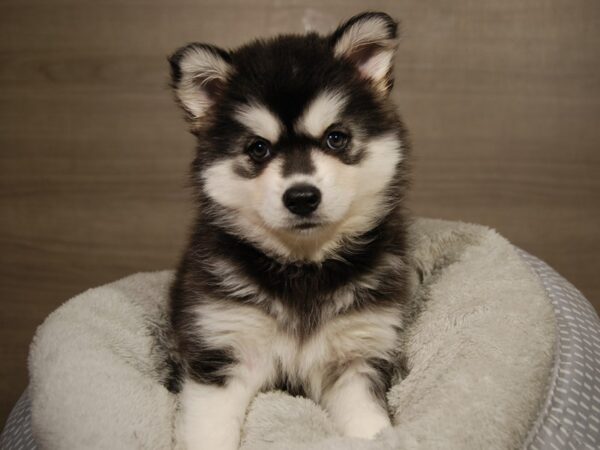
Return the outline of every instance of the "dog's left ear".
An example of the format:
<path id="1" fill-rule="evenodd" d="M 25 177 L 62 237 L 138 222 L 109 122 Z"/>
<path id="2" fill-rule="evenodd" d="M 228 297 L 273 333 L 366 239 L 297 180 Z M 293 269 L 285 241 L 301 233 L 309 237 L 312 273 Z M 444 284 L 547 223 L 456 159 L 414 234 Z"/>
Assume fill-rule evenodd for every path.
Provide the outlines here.
<path id="1" fill-rule="evenodd" d="M 331 41 L 335 56 L 347 59 L 354 64 L 362 77 L 371 81 L 376 89 L 384 94 L 389 93 L 393 84 L 392 72 L 393 68 L 393 59 L 397 45 L 397 24 L 389 15 L 382 13 L 368 12 L 353 17 L 339 27 L 331 36 Z"/>

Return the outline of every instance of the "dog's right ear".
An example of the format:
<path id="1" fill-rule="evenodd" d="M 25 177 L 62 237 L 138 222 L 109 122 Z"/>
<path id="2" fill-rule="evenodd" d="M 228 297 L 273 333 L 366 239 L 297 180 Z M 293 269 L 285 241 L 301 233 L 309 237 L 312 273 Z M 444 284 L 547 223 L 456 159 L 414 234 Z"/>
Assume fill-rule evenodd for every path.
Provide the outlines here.
<path id="1" fill-rule="evenodd" d="M 190 120 L 201 118 L 224 90 L 229 76 L 233 70 L 230 56 L 225 50 L 206 44 L 192 43 L 176 51 L 169 59 L 171 70 L 171 85 L 179 103 L 186 112 Z"/>

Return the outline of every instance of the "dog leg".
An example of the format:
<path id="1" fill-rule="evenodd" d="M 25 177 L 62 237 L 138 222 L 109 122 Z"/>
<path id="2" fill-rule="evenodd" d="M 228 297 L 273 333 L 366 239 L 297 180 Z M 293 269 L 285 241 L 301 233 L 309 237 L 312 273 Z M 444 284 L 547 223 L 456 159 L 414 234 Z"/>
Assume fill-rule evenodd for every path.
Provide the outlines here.
<path id="1" fill-rule="evenodd" d="M 236 450 L 239 446 L 241 429 L 247 408 L 250 402 L 256 394 L 260 386 L 255 382 L 237 377 L 231 377 L 224 386 L 201 384 L 187 379 L 180 395 L 181 402 L 180 437 L 185 444 L 187 450 Z"/>
<path id="2" fill-rule="evenodd" d="M 391 426 L 391 423 L 386 408 L 374 395 L 372 391 L 372 381 L 364 371 L 351 368 L 346 371 L 323 393 L 321 401 L 334 423 L 344 435 L 349 436 L 371 439 L 384 428 Z"/>

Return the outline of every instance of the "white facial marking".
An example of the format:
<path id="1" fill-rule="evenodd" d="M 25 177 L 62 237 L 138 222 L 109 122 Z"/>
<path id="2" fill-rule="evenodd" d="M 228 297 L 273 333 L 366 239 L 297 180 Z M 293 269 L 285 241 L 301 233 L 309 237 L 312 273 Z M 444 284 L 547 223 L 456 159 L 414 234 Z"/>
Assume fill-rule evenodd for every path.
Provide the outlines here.
<path id="1" fill-rule="evenodd" d="M 205 190 L 209 196 L 220 204 L 227 207 L 236 209 L 246 204 L 251 200 L 252 192 L 252 184 L 251 180 L 241 177 L 235 172 L 236 159 L 225 159 L 215 163 L 209 167 L 202 173 L 202 177 L 205 183 Z"/>
<path id="2" fill-rule="evenodd" d="M 202 87 L 214 79 L 226 80 L 232 67 L 221 58 L 210 51 L 202 48 L 191 48 L 187 50 L 180 63 L 180 67 L 182 76 L 177 88 L 176 93 L 183 106 L 188 110 L 193 117 L 197 118 L 203 115 L 206 110 L 212 103 L 209 93 Z"/>
<path id="3" fill-rule="evenodd" d="M 308 106 L 305 111 L 296 124 L 297 131 L 306 133 L 311 136 L 316 138 L 320 138 L 329 126 L 339 120 L 339 117 L 347 101 L 346 97 L 341 92 L 329 91 L 324 91 L 317 96 Z"/>
<path id="4" fill-rule="evenodd" d="M 356 165 L 346 165 L 338 159 L 319 150 L 313 150 L 311 155 L 315 168 L 315 174 L 300 174 L 287 178 L 282 177 L 282 158 L 275 158 L 259 176 L 251 179 L 242 177 L 234 171 L 238 159 L 227 159 L 217 162 L 203 172 L 206 193 L 218 203 L 234 210 L 224 215 L 225 224 L 265 250 L 287 258 L 320 260 L 332 253 L 343 239 L 356 237 L 375 226 L 387 206 L 386 188 L 395 176 L 397 164 L 402 160 L 401 144 L 394 132 L 376 138 L 363 144 L 367 155 Z M 296 217 L 288 211 L 282 201 L 285 190 L 299 181 L 310 184 L 320 189 L 322 199 L 313 219 L 324 226 L 303 233 L 289 229 Z"/>
<path id="5" fill-rule="evenodd" d="M 340 235 L 351 236 L 356 236 L 370 229 L 381 216 L 382 210 L 385 206 L 385 189 L 395 176 L 397 164 L 401 161 L 402 157 L 400 143 L 394 133 L 378 137 L 366 143 L 366 157 L 356 165 L 347 165 L 343 164 L 335 158 L 322 152 L 315 152 L 314 163 L 317 170 L 315 176 L 319 181 L 318 185 L 321 189 L 323 210 L 329 220 L 340 223 L 335 233 Z"/>
<path id="6" fill-rule="evenodd" d="M 236 160 L 227 159 L 216 163 L 206 169 L 202 175 L 205 185 L 205 191 L 209 197 L 219 204 L 231 209 L 222 219 L 221 225 L 229 228 L 257 245 L 264 250 L 284 257 L 289 256 L 289 251 L 278 237 L 274 236 L 270 229 L 282 214 L 278 213 L 279 208 L 283 206 L 281 199 L 284 183 L 281 173 L 281 159 L 277 159 L 270 163 L 267 167 L 257 178 L 249 179 L 241 177 L 235 173 Z"/>
<path id="7" fill-rule="evenodd" d="M 252 103 L 250 104 L 241 106 L 236 110 L 235 119 L 240 123 L 250 130 L 256 135 L 268 140 L 273 143 L 277 141 L 281 133 L 283 126 L 277 117 L 264 106 L 256 103 Z"/>

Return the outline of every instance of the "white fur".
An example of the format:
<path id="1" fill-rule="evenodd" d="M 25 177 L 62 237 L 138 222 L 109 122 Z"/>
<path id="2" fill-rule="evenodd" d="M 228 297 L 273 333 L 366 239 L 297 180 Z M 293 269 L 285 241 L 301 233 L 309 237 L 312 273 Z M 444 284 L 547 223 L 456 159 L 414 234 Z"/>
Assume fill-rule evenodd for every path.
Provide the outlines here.
<path id="1" fill-rule="evenodd" d="M 205 192 L 214 200 L 226 207 L 234 209 L 238 209 L 243 206 L 250 200 L 252 193 L 250 189 L 255 180 L 243 178 L 235 172 L 235 167 L 238 159 L 223 159 L 206 168 L 201 174 L 202 179 L 205 183 L 204 188 Z M 269 166 L 261 176 L 264 176 L 266 172 L 270 170 Z"/>
<path id="2" fill-rule="evenodd" d="M 261 137 L 268 140 L 272 143 L 275 143 L 278 139 L 281 133 L 283 127 L 278 118 L 263 105 L 256 103 L 253 103 L 241 106 L 236 110 L 235 119 L 250 130 L 257 136 Z"/>
<path id="3" fill-rule="evenodd" d="M 216 202 L 233 210 L 226 219 L 229 225 L 266 251 L 274 253 L 282 257 L 321 260 L 336 250 L 342 239 L 355 237 L 366 231 L 376 223 L 386 206 L 385 189 L 394 177 L 397 165 L 402 159 L 401 144 L 395 134 L 379 136 L 365 144 L 367 153 L 365 159 L 356 165 L 345 165 L 336 158 L 314 149 L 311 154 L 316 170 L 313 175 L 300 175 L 286 178 L 282 176 L 281 159 L 275 159 L 258 177 L 250 179 L 239 176 L 234 169 L 244 156 L 220 161 L 205 170 L 202 176 L 205 183 L 205 191 Z M 295 218 L 285 207 L 282 200 L 285 190 L 301 180 L 317 187 L 322 192 L 322 201 L 314 217 L 323 223 L 323 227 L 303 233 L 289 229 Z"/>
<path id="4" fill-rule="evenodd" d="M 231 228 L 268 252 L 284 257 L 289 256 L 290 252 L 270 224 L 272 220 L 276 221 L 277 211 L 283 215 L 282 209 L 273 210 L 279 207 L 283 193 L 283 179 L 281 175 L 281 160 L 274 160 L 257 178 L 251 179 L 244 178 L 235 173 L 235 166 L 239 161 L 227 159 L 214 164 L 203 172 L 202 177 L 205 183 L 205 191 L 216 202 L 232 210 L 221 225 Z"/>
<path id="5" fill-rule="evenodd" d="M 286 348 L 279 350 L 280 357 L 285 361 L 286 355 L 290 356 L 290 350 L 295 350 L 296 354 L 292 363 L 284 364 L 285 369 L 293 373 L 297 373 L 308 380 L 308 390 L 312 398 L 319 401 L 325 393 L 321 384 L 323 375 L 322 371 L 328 364 L 355 361 L 359 361 L 365 358 L 376 357 L 389 357 L 390 352 L 396 351 L 398 345 L 396 327 L 401 325 L 401 319 L 397 310 L 393 308 L 357 312 L 332 319 L 304 345 L 300 351 L 296 348 Z"/>
<path id="6" fill-rule="evenodd" d="M 248 278 L 242 275 L 229 262 L 218 259 L 207 263 L 207 269 L 219 280 L 219 284 L 230 297 L 241 299 L 251 297 L 255 303 L 259 303 L 264 300 L 267 300 L 267 296 L 261 292 L 260 288 L 256 284 L 251 282 Z"/>
<path id="7" fill-rule="evenodd" d="M 231 70 L 231 66 L 221 58 L 208 50 L 201 48 L 192 47 L 186 51 L 180 62 L 180 67 L 182 74 L 181 79 L 176 89 L 176 94 L 183 107 L 195 118 L 201 117 L 212 103 L 210 95 L 204 88 L 207 82 L 216 79 L 226 80 Z"/>
<path id="8" fill-rule="evenodd" d="M 296 127 L 297 131 L 306 133 L 315 138 L 320 138 L 328 127 L 339 119 L 341 113 L 347 101 L 345 95 L 340 92 L 326 90 L 318 95 L 308 106 L 303 114 L 297 122 Z"/>
<path id="9" fill-rule="evenodd" d="M 235 450 L 239 442 L 239 433 L 248 404 L 258 390 L 272 387 L 278 368 L 304 385 L 308 394 L 316 401 L 321 400 L 337 427 L 346 434 L 369 438 L 389 423 L 386 412 L 370 394 L 367 374 L 372 370 L 364 362 L 367 358 L 388 357 L 398 346 L 396 327 L 402 323 L 398 310 L 394 308 L 364 311 L 336 317 L 328 322 L 305 342 L 299 340 L 285 324 L 253 307 L 216 301 L 197 307 L 197 324 L 203 333 L 203 343 L 209 347 L 230 349 L 239 362 L 228 373 L 230 380 L 225 387 L 204 386 L 188 380 L 181 394 L 182 416 L 180 427 L 189 450 Z M 323 382 L 329 368 L 343 365 L 353 361 L 345 373 L 328 390 L 324 388 Z M 348 294 L 340 290 L 342 297 Z"/>
<path id="10" fill-rule="evenodd" d="M 266 320 L 264 314 L 252 307 L 214 302 L 203 306 L 198 312 L 197 325 L 203 332 L 203 343 L 209 347 L 232 349 L 238 359 L 238 363 L 229 371 L 227 384 L 223 387 L 202 385 L 190 380 L 186 381 L 181 395 L 182 417 L 180 427 L 188 450 L 234 450 L 238 448 L 240 437 L 240 432 L 249 402 L 273 375 L 273 361 L 264 350 L 264 345 L 273 335 L 273 324 Z"/>
<path id="11" fill-rule="evenodd" d="M 225 387 L 199 384 L 187 379 L 180 395 L 181 409 L 179 428 L 180 439 L 185 443 L 187 450 L 235 450 L 239 448 L 240 434 L 247 406 L 257 391 L 257 386 L 252 384 L 251 380 L 231 379 Z"/>
<path id="12" fill-rule="evenodd" d="M 387 412 L 379 403 L 375 401 L 370 390 L 370 382 L 364 373 L 370 369 L 359 363 L 345 372 L 325 396 L 323 402 L 332 420 L 343 435 L 371 439 L 384 428 L 392 426 Z"/>
<path id="13" fill-rule="evenodd" d="M 339 181 L 336 185 L 336 195 L 340 197 L 348 194 L 343 191 L 343 180 L 351 179 L 351 188 L 354 193 L 352 202 L 338 229 L 339 234 L 354 236 L 362 233 L 368 230 L 377 222 L 386 206 L 386 199 L 384 192 L 389 183 L 393 180 L 397 166 L 403 159 L 401 144 L 394 134 L 379 136 L 367 144 L 367 156 L 360 164 L 353 166 L 339 166 L 337 176 Z M 320 163 L 316 160 L 317 167 L 321 167 Z"/>
<path id="14" fill-rule="evenodd" d="M 397 335 L 395 327 L 402 323 L 397 309 L 391 308 L 363 311 L 333 318 L 303 343 L 294 336 L 294 324 L 287 324 L 251 306 L 215 302 L 205 304 L 198 308 L 197 322 L 199 329 L 203 330 L 204 342 L 210 347 L 231 349 L 246 372 L 235 372 L 235 377 L 261 379 L 261 386 L 267 386 L 272 383 L 277 362 L 288 374 L 296 374 L 305 381 L 312 396 L 317 400 L 322 396 L 321 384 L 323 372 L 327 365 L 332 363 L 357 360 L 367 357 L 386 357 L 397 348 Z M 340 295 L 345 296 L 345 292 L 341 290 Z"/>

